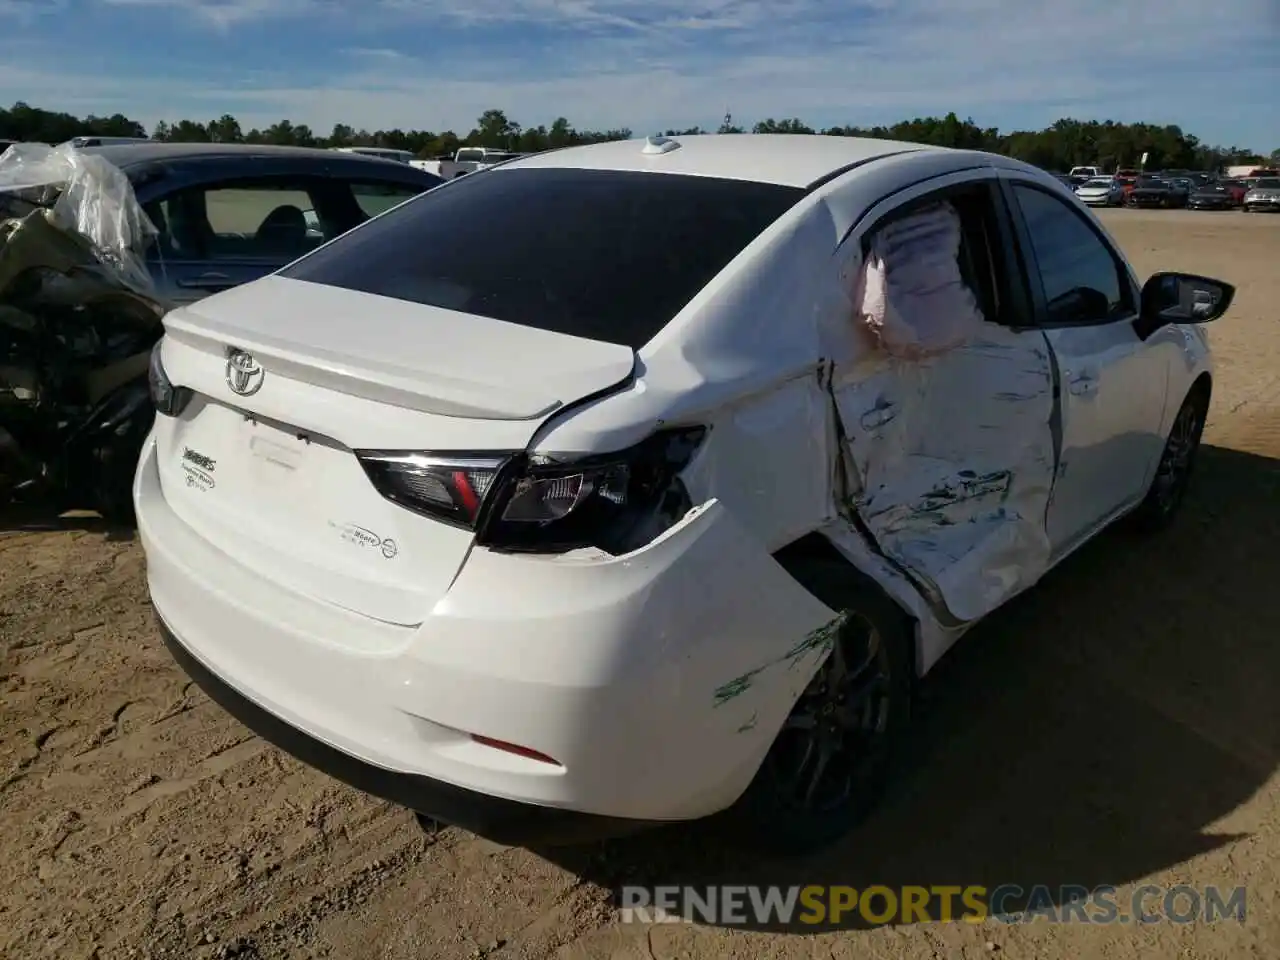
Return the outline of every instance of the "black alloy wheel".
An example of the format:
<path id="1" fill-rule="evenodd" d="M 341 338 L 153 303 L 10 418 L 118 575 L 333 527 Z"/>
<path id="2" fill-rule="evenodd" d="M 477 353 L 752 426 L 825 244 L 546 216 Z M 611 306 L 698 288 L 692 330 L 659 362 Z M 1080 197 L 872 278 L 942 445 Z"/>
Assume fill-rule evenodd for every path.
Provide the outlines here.
<path id="1" fill-rule="evenodd" d="M 1191 478 L 1207 414 L 1207 393 L 1194 387 L 1176 415 L 1147 495 L 1134 515 L 1140 526 L 1148 530 L 1162 529 L 1172 521 L 1182 504 Z"/>
<path id="2" fill-rule="evenodd" d="M 878 803 L 899 760 L 910 717 L 914 689 L 913 626 L 898 607 L 875 587 L 858 584 L 851 589 L 845 582 L 843 604 L 818 589 L 813 590 L 827 605 L 842 612 L 830 644 L 830 652 L 793 706 L 739 807 L 752 831 L 747 841 L 775 853 L 803 854 L 832 843 L 859 825 Z M 825 572 L 831 580 L 849 571 L 827 562 Z"/>

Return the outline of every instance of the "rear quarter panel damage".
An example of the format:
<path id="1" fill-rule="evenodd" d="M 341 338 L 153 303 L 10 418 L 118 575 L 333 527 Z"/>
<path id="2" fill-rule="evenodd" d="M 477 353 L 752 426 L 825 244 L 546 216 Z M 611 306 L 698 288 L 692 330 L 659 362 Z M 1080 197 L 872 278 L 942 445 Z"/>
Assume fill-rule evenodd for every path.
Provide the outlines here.
<path id="1" fill-rule="evenodd" d="M 818 632 L 838 616 L 797 583 L 723 503 L 714 499 L 701 504 L 649 544 L 624 556 L 573 555 L 536 561 L 477 549 L 433 619 L 437 632 L 423 650 L 435 664 L 451 667 L 478 662 L 512 686 L 501 704 L 494 703 L 485 735 L 530 745 L 552 756 L 570 756 L 600 790 L 618 790 L 600 805 L 622 816 L 680 819 L 711 814 L 731 804 L 748 785 L 789 710 L 821 662 L 826 647 Z M 461 729 L 474 711 L 467 689 L 431 689 L 432 722 Z M 466 628 L 476 609 L 521 625 L 521 643 L 511 644 L 501 633 Z M 539 708 L 551 688 L 565 708 L 551 716 Z M 494 611 L 492 584 L 511 584 L 498 611 Z M 459 629 L 448 626 L 456 614 Z"/>

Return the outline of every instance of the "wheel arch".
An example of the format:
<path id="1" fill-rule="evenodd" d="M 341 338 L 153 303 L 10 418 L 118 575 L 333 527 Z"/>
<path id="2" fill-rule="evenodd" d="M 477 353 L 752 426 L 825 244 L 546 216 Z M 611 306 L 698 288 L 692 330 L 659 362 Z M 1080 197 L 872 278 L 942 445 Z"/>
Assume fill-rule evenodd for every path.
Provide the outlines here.
<path id="1" fill-rule="evenodd" d="M 830 564 L 847 572 L 850 588 L 869 591 L 879 596 L 898 613 L 913 642 L 909 646 L 911 661 L 911 676 L 918 679 L 921 660 L 921 626 L 919 617 L 867 572 L 861 569 L 819 531 L 813 531 L 789 543 L 773 553 L 773 557 L 798 584 L 822 603 L 832 606 L 830 594 L 813 582 L 810 572 L 817 563 Z"/>
<path id="2" fill-rule="evenodd" d="M 1189 388 L 1187 396 L 1201 395 L 1203 398 L 1206 411 L 1212 398 L 1213 378 L 1212 373 L 1207 370 L 1203 370 L 1195 379 Z"/>

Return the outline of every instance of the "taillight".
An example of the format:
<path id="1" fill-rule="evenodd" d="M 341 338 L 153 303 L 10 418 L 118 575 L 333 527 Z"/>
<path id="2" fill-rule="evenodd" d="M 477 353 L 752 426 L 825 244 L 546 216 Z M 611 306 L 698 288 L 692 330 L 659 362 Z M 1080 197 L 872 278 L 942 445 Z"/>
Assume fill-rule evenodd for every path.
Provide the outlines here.
<path id="1" fill-rule="evenodd" d="M 684 515 L 693 506 L 677 474 L 689 463 L 705 435 L 705 427 L 664 429 L 628 450 L 601 456 L 561 459 L 517 453 L 459 456 L 390 452 L 356 452 L 367 473 L 383 496 L 416 512 L 475 530 L 481 544 L 497 550 L 555 553 L 593 546 L 618 555 L 645 543 Z"/>
<path id="2" fill-rule="evenodd" d="M 487 497 L 501 471 L 512 459 L 511 455 L 488 455 L 457 457 L 395 452 L 357 452 L 359 460 L 376 488 L 386 498 L 416 512 L 459 526 L 475 529 Z"/>
<path id="3" fill-rule="evenodd" d="M 191 400 L 193 393 L 190 388 L 175 386 L 169 379 L 163 365 L 161 350 L 163 339 L 153 347 L 150 357 L 148 369 L 148 381 L 150 397 L 158 413 L 170 417 L 178 416 Z"/>

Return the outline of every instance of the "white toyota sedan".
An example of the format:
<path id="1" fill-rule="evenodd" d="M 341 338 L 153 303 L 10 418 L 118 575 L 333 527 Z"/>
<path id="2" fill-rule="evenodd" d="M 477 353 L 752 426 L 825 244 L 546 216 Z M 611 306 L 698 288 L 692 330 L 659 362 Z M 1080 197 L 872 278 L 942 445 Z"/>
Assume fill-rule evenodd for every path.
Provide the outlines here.
<path id="1" fill-rule="evenodd" d="M 855 825 L 876 800 L 902 747 L 915 684 L 962 634 L 1119 517 L 1153 530 L 1173 518 L 1187 485 L 1214 384 L 1204 324 L 1226 312 L 1235 290 L 1212 278 L 1162 272 L 1141 285 L 1116 244 L 1082 202 L 1048 173 L 1005 157 L 880 140 L 809 136 L 711 135 L 604 143 L 520 158 L 406 201 L 272 275 L 170 313 L 150 370 L 158 416 L 137 470 L 134 497 L 152 599 L 168 649 L 210 696 L 268 740 L 335 777 L 432 818 L 511 844 L 559 844 L 732 810 L 774 842 L 798 850 L 831 841 Z"/>

